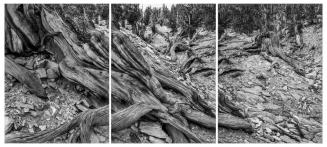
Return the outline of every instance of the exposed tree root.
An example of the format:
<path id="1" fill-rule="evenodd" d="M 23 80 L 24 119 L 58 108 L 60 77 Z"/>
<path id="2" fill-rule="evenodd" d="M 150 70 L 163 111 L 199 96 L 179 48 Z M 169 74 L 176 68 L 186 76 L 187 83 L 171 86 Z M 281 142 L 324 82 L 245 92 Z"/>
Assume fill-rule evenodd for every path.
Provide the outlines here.
<path id="1" fill-rule="evenodd" d="M 114 28 L 112 30 L 112 104 L 112 109 L 113 113 L 112 118 L 112 131 L 114 132 L 128 127 L 138 120 L 143 116 L 151 117 L 156 119 L 165 125 L 167 132 L 173 140 L 173 142 L 189 142 L 189 140 L 193 140 L 195 142 L 204 142 L 200 138 L 191 131 L 187 126 L 187 121 L 190 121 L 202 126 L 209 128 L 216 128 L 214 109 L 208 106 L 195 90 L 184 85 L 176 80 L 169 72 L 165 72 L 162 68 L 149 59 L 149 57 L 146 61 L 141 53 L 146 51 L 135 46 L 129 38 L 125 34 Z M 181 97 L 174 96 L 172 97 L 168 96 L 166 89 L 171 89 L 181 95 Z"/>
<path id="2" fill-rule="evenodd" d="M 68 131 L 77 127 L 80 127 L 80 135 L 81 141 L 86 143 L 91 141 L 90 140 L 90 129 L 94 126 L 101 126 L 108 125 L 109 123 L 109 109 L 108 104 L 107 106 L 101 107 L 97 109 L 90 109 L 81 113 L 74 118 L 73 120 L 55 128 L 47 130 L 34 133 L 25 134 L 21 134 L 10 136 L 6 136 L 5 142 L 8 143 L 43 143 L 52 140 L 57 137 L 65 133 L 70 132 Z"/>

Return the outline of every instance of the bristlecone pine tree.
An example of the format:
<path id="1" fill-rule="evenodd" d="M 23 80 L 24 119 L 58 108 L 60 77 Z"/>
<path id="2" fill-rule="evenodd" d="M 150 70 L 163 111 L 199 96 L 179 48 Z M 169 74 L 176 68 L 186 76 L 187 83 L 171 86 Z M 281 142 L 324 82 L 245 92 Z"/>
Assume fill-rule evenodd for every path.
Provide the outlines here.
<path id="1" fill-rule="evenodd" d="M 58 136 L 63 134 L 76 127 L 80 127 L 79 135 L 81 142 L 90 142 L 90 129 L 96 125 L 109 125 L 109 109 L 108 105 L 109 99 L 109 38 L 103 33 L 95 29 L 91 22 L 87 18 L 79 19 L 84 22 L 77 24 L 84 24 L 82 32 L 76 31 L 80 26 L 76 25 L 74 26 L 53 10 L 44 5 L 22 4 L 10 4 L 5 6 L 5 32 L 6 54 L 12 54 L 20 56 L 30 56 L 36 53 L 45 53 L 54 57 L 59 66 L 60 74 L 66 79 L 84 86 L 92 92 L 100 102 L 108 104 L 102 107 L 82 112 L 71 121 L 64 124 L 53 129 L 38 132 L 31 134 L 24 134 L 6 137 L 6 142 L 19 143 L 28 143 L 45 142 L 53 139 Z M 22 83 L 26 84 L 32 93 L 43 99 L 47 100 L 47 95 L 42 87 L 40 79 L 23 67 L 17 64 L 8 56 L 6 56 L 5 63 L 5 72 L 13 76 Z"/>

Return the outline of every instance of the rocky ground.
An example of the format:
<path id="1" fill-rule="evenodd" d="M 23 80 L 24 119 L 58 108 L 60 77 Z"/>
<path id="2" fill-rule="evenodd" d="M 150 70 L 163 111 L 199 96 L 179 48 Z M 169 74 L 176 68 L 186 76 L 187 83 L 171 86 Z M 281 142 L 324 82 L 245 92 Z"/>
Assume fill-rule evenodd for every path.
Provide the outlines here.
<path id="1" fill-rule="evenodd" d="M 290 57 L 299 61 L 304 65 L 306 75 L 302 76 L 295 73 L 292 67 L 278 57 L 272 57 L 273 63 L 269 62 L 260 55 L 241 55 L 237 57 L 228 59 L 232 62 L 219 64 L 219 75 L 224 69 L 231 68 L 241 69 L 244 72 L 234 72 L 223 74 L 218 78 L 219 84 L 233 94 L 238 98 L 232 100 L 239 108 L 243 108 L 248 115 L 246 119 L 254 128 L 253 134 L 239 130 L 233 130 L 226 128 L 218 128 L 218 142 L 223 143 L 300 143 L 322 143 L 322 47 L 322 31 L 321 26 L 309 26 L 304 29 L 303 37 L 305 46 L 298 49 L 294 48 L 294 38 L 289 38 L 282 43 L 284 52 Z M 219 49 L 221 53 L 218 58 L 223 56 L 227 56 L 240 51 L 243 45 L 254 40 L 249 36 L 234 33 L 227 39 L 218 43 L 222 45 Z"/>
<path id="2" fill-rule="evenodd" d="M 62 77 L 59 72 L 58 65 L 53 58 L 47 55 L 40 54 L 36 54 L 29 57 L 20 57 L 10 56 L 16 63 L 24 67 L 36 75 L 41 79 L 43 88 L 45 89 L 49 100 L 43 100 L 32 94 L 29 91 L 25 85 L 20 83 L 10 75 L 6 74 L 5 79 L 5 120 L 6 128 L 5 126 L 6 135 L 12 135 L 18 133 L 32 133 L 54 128 L 71 120 L 79 113 L 99 106 L 96 102 L 92 101 L 94 99 L 91 93 L 81 85 L 70 82 Z M 95 127 L 91 136 L 91 143 L 109 143 L 109 126 L 103 126 L 101 127 Z M 73 141 L 76 129 L 66 133 L 49 142 L 54 143 L 68 143 Z M 109 36 L 109 31 L 102 26 L 97 26 L 97 29 L 106 32 Z"/>
<path id="3" fill-rule="evenodd" d="M 203 63 L 193 63 L 193 67 L 194 71 L 189 74 L 185 77 L 179 74 L 180 67 L 187 59 L 186 52 L 177 52 L 177 61 L 171 61 L 169 55 L 162 54 L 161 51 L 165 49 L 168 44 L 161 35 L 156 34 L 151 36 L 151 44 L 144 41 L 139 37 L 131 33 L 131 31 L 121 28 L 122 32 L 128 35 L 135 45 L 142 48 L 142 54 L 148 62 L 156 61 L 156 64 L 165 69 L 169 70 L 172 74 L 176 76 L 179 81 L 198 90 L 203 97 L 205 97 L 210 106 L 216 108 L 215 89 L 215 54 L 216 36 L 214 32 L 203 31 L 199 38 L 195 41 L 196 45 L 191 48 L 196 54 L 211 53 L 203 57 Z M 167 134 L 164 127 L 160 124 L 154 121 L 149 121 L 142 119 L 129 128 L 116 132 L 112 132 L 112 142 L 115 143 L 171 143 L 172 139 Z M 207 129 L 191 123 L 190 126 L 190 130 L 207 143 L 216 143 L 216 131 L 213 129 Z M 165 26 L 161 27 L 157 25 L 158 29 L 163 32 L 168 32 L 171 30 Z M 208 67 L 208 70 L 200 71 L 196 70 L 201 68 L 198 66 L 204 66 Z M 174 92 L 175 91 L 171 91 L 167 94 L 176 95 L 181 95 Z M 150 58 L 155 58 L 157 59 L 150 60 Z"/>

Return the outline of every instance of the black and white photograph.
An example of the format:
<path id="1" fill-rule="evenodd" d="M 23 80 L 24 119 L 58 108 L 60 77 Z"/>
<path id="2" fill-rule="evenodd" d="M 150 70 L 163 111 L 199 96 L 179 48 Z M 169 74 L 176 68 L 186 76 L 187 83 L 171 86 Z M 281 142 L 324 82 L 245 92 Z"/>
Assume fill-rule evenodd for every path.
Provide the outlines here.
<path id="1" fill-rule="evenodd" d="M 5 60 L 5 79 L 4 83 L 5 121 L 5 143 L 109 143 L 109 29 L 109 4 L 5 4 L 4 9 L 5 17 L 3 34 L 5 35 Z"/>
<path id="2" fill-rule="evenodd" d="M 111 143 L 216 143 L 216 63 L 216 4 L 111 4 L 111 104 Z"/>
<path id="3" fill-rule="evenodd" d="M 218 143 L 322 143 L 323 130 L 322 121 L 323 110 L 322 103 L 323 99 L 322 94 L 322 61 L 323 57 L 322 50 L 322 4 L 218 4 L 218 125 Z"/>

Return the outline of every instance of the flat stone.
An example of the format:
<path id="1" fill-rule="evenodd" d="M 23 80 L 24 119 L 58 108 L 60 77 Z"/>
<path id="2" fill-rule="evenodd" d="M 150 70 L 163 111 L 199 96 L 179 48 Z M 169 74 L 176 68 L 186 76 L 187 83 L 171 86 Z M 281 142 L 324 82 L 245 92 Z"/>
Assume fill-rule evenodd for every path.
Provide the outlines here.
<path id="1" fill-rule="evenodd" d="M 141 122 L 139 127 L 141 132 L 149 135 L 152 136 L 159 138 L 168 138 L 168 135 L 162 130 L 162 126 L 158 123 L 152 122 Z"/>
<path id="2" fill-rule="evenodd" d="M 296 141 L 285 135 L 283 135 L 279 137 L 283 142 L 290 143 L 298 143 Z"/>
<path id="3" fill-rule="evenodd" d="M 237 91 L 236 93 L 237 97 L 241 99 L 240 101 L 244 101 L 248 102 L 252 104 L 255 104 L 266 101 L 260 96 L 255 94 L 242 91 Z"/>
<path id="4" fill-rule="evenodd" d="M 55 79 L 59 77 L 58 73 L 54 70 L 52 69 L 47 69 L 47 77 L 50 79 Z"/>
<path id="5" fill-rule="evenodd" d="M 262 91 L 261 94 L 265 96 L 270 97 L 271 96 L 269 92 L 265 91 Z"/>
<path id="6" fill-rule="evenodd" d="M 315 71 L 312 72 L 307 74 L 306 77 L 310 79 L 315 79 L 317 74 L 317 72 Z"/>
<path id="7" fill-rule="evenodd" d="M 272 131 L 270 128 L 265 128 L 266 132 L 270 134 Z"/>
<path id="8" fill-rule="evenodd" d="M 281 142 L 281 139 L 280 138 L 276 136 L 272 136 L 275 140 L 275 142 Z"/>
<path id="9" fill-rule="evenodd" d="M 30 133 L 34 133 L 34 129 L 32 128 L 30 128 L 28 129 Z"/>
<path id="10" fill-rule="evenodd" d="M 263 103 L 262 105 L 264 108 L 264 110 L 277 110 L 281 109 L 281 106 L 276 105 L 272 103 Z"/>
<path id="11" fill-rule="evenodd" d="M 249 93 L 257 95 L 260 95 L 261 91 L 262 93 L 262 88 L 259 86 L 253 86 L 255 87 L 247 88 L 242 88 L 243 91 Z"/>
<path id="12" fill-rule="evenodd" d="M 164 140 L 150 136 L 149 139 L 150 142 L 153 143 L 166 143 Z"/>
<path id="13" fill-rule="evenodd" d="M 47 78 L 47 74 L 45 68 L 39 68 L 41 69 L 37 69 L 36 72 L 39 77 L 39 78 L 43 79 L 41 78 Z"/>
<path id="14" fill-rule="evenodd" d="M 46 67 L 47 69 L 51 69 L 55 71 L 57 73 L 59 73 L 59 67 L 57 63 L 53 62 L 48 60 L 47 63 Z"/>
<path id="15" fill-rule="evenodd" d="M 75 89 L 79 92 L 83 91 L 83 90 L 82 86 L 78 85 L 77 86 L 76 84 Z"/>
<path id="16" fill-rule="evenodd" d="M 40 114 L 35 111 L 30 111 L 31 115 L 31 116 L 36 117 Z"/>
<path id="17" fill-rule="evenodd" d="M 51 88 L 57 89 L 58 87 L 56 83 L 54 82 L 48 82 L 48 86 L 53 87 Z"/>
<path id="18" fill-rule="evenodd" d="M 47 64 L 47 60 L 40 60 L 42 61 L 37 61 L 36 64 L 34 64 L 36 68 L 45 68 Z"/>
<path id="19" fill-rule="evenodd" d="M 14 120 L 11 118 L 7 116 L 5 116 L 5 132 L 6 134 L 10 132 L 12 129 L 14 125 Z"/>
<path id="20" fill-rule="evenodd" d="M 99 140 L 100 142 L 104 142 L 108 139 L 107 138 L 101 135 L 98 135 Z"/>
<path id="21" fill-rule="evenodd" d="M 18 58 L 14 59 L 14 62 L 20 65 L 24 66 L 27 62 L 24 58 L 20 57 L 16 57 Z"/>
<path id="22" fill-rule="evenodd" d="M 45 118 L 50 118 L 51 116 L 51 112 L 50 114 L 49 110 L 45 110 L 47 111 L 44 111 L 44 114 Z"/>
<path id="23" fill-rule="evenodd" d="M 91 132 L 90 139 L 91 143 L 100 143 L 100 140 L 96 134 L 92 133 Z"/>
<path id="24" fill-rule="evenodd" d="M 35 69 L 33 68 L 34 66 L 34 59 L 29 59 L 31 60 L 28 60 L 25 66 L 27 69 L 31 70 Z"/>
<path id="25" fill-rule="evenodd" d="M 46 125 L 42 125 L 40 126 L 39 127 L 41 131 L 42 131 L 46 129 L 47 128 Z"/>
<path id="26" fill-rule="evenodd" d="M 76 106 L 78 110 L 79 109 L 80 111 L 84 111 L 83 112 L 88 110 L 88 108 L 81 104 L 77 104 Z"/>

